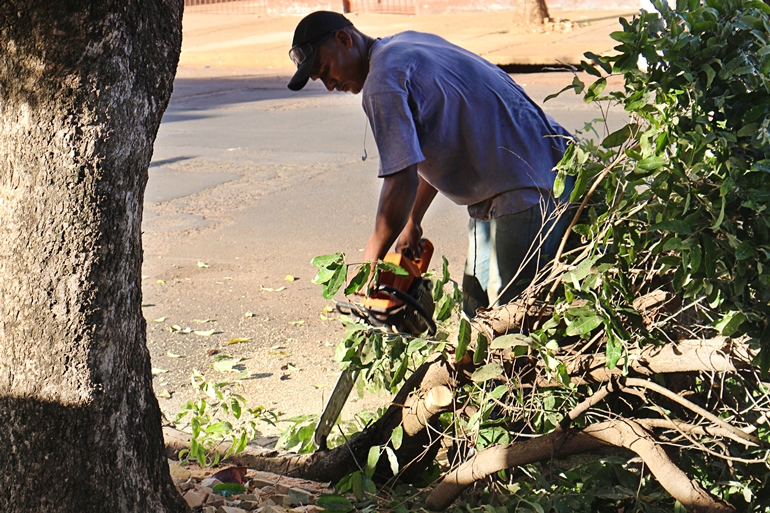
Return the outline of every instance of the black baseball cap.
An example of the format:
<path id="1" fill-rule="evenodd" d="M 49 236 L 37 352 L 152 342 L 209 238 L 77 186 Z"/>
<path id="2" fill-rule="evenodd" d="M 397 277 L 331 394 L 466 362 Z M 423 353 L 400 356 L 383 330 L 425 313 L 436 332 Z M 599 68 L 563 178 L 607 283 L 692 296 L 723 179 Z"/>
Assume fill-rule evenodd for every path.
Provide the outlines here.
<path id="1" fill-rule="evenodd" d="M 289 89 L 297 91 L 303 88 L 307 83 L 317 55 L 318 48 L 339 29 L 353 25 L 350 21 L 341 14 L 328 11 L 317 11 L 308 15 L 300 21 L 295 30 L 292 47 L 288 54 L 298 68 L 288 85 Z"/>

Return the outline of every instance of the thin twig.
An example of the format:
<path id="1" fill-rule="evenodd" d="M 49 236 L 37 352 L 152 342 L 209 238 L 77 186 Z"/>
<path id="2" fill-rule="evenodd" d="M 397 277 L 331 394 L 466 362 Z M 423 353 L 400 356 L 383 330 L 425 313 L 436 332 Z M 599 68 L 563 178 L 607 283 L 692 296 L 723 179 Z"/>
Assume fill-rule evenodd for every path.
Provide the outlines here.
<path id="1" fill-rule="evenodd" d="M 676 394 L 668 389 L 650 381 L 636 378 L 626 378 L 620 386 L 642 387 L 654 391 L 692 411 L 706 419 L 723 428 L 730 431 L 740 438 L 752 445 L 759 446 L 762 442 L 756 437 L 747 433 L 740 429 L 733 426 L 704 409 L 688 400 Z"/>

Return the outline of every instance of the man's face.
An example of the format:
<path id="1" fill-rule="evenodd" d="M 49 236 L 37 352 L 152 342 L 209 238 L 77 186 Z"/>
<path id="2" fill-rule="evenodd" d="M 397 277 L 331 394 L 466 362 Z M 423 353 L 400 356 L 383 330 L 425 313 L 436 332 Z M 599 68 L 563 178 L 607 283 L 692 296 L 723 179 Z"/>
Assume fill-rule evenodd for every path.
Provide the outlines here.
<path id="1" fill-rule="evenodd" d="M 332 38 L 318 49 L 316 61 L 310 75 L 311 80 L 321 80 L 329 91 L 350 92 L 357 95 L 363 87 L 366 77 L 366 72 L 363 59 L 358 49 L 358 45 L 354 44 L 353 40 L 349 34 L 343 30 L 338 30 Z"/>

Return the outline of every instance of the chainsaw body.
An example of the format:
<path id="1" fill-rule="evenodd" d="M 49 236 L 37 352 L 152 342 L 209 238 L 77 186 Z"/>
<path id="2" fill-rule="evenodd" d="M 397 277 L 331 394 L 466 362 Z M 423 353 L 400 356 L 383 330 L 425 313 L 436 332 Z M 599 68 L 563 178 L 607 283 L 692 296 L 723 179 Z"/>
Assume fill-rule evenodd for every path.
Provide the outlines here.
<path id="1" fill-rule="evenodd" d="M 349 312 L 376 326 L 394 327 L 398 331 L 417 336 L 427 331 L 432 335 L 436 333 L 436 326 L 432 319 L 435 307 L 429 281 L 422 278 L 422 274 L 427 271 L 434 248 L 429 240 L 423 239 L 424 249 L 419 260 L 412 259 L 400 253 L 388 253 L 382 260 L 402 268 L 409 274 L 405 276 L 399 276 L 390 272 L 382 272 L 378 278 L 377 286 L 362 303 L 339 305 L 340 310 L 349 308 Z"/>

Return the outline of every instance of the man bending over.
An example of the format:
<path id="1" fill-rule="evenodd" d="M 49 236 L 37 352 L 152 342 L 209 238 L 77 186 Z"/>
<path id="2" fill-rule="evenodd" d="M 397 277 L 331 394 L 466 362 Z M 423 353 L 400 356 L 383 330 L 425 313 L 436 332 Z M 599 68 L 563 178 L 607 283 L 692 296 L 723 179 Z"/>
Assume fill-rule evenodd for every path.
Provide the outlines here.
<path id="1" fill-rule="evenodd" d="M 435 35 L 409 31 L 376 40 L 358 31 L 341 13 L 317 11 L 302 19 L 296 28 L 290 55 L 298 68 L 288 87 L 297 92 L 310 80 L 321 80 L 329 91 L 359 92 L 380 154 L 379 177 L 383 179 L 375 225 L 365 249 L 364 260 L 376 261 L 384 256 L 395 241 L 397 251 L 421 254 L 422 219 L 438 190 L 457 204 L 466 205 L 469 213 L 469 248 L 463 283 L 463 311 L 472 317 L 478 308 L 508 303 L 526 287 L 547 255 L 553 256 L 567 224 L 558 223 L 543 242 L 542 231 L 557 203 L 552 193 L 556 166 L 572 136 L 543 112 L 507 74 L 487 61 Z M 541 241 L 539 257 L 526 259 L 535 240 Z"/>

